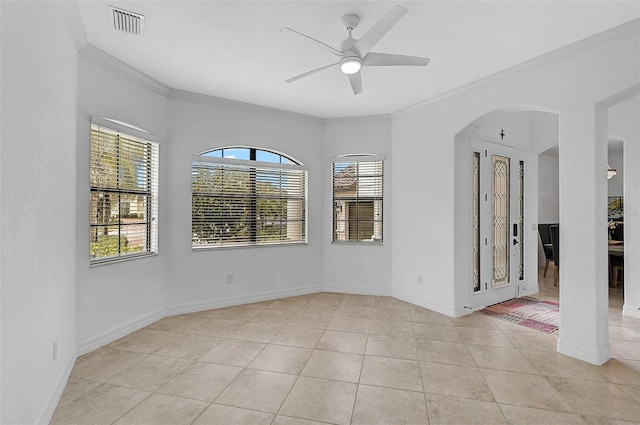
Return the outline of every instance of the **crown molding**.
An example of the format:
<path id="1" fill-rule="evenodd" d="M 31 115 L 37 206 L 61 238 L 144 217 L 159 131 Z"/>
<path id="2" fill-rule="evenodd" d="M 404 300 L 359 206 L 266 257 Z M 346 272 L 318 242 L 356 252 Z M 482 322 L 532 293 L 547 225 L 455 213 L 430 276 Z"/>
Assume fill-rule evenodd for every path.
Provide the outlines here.
<path id="1" fill-rule="evenodd" d="M 320 117 L 259 105 L 202 94 L 170 88 L 168 92 L 168 98 L 178 100 L 195 102 L 223 106 L 232 109 L 238 109 L 250 112 L 258 112 L 262 114 L 266 113 L 281 118 L 286 118 L 293 119 L 297 121 L 305 121 L 313 124 L 324 125 L 327 120 Z"/>
<path id="2" fill-rule="evenodd" d="M 373 115 L 369 115 L 355 116 L 345 117 L 327 118 L 326 121 L 327 125 L 335 124 L 336 125 L 357 123 L 361 124 L 362 123 L 375 122 L 377 123 L 382 122 L 386 122 L 391 123 L 391 114 L 375 114 Z"/>
<path id="3" fill-rule="evenodd" d="M 84 56 L 94 60 L 123 75 L 164 96 L 168 96 L 169 91 L 169 87 L 155 79 L 141 72 L 91 44 L 88 44 L 79 52 Z"/>
<path id="4" fill-rule="evenodd" d="M 78 4 L 77 1 L 61 1 L 60 3 L 74 42 L 78 51 L 82 50 L 87 46 L 88 40 Z"/>
<path id="5" fill-rule="evenodd" d="M 585 50 L 604 43 L 630 36 L 640 34 L 640 18 L 636 18 L 626 23 L 609 29 L 539 56 L 469 83 L 453 89 L 410 106 L 401 109 L 391 114 L 392 119 L 406 114 L 438 103 L 452 97 L 467 94 L 495 81 L 518 74 L 539 66 L 552 64 L 561 61 L 578 54 Z"/>

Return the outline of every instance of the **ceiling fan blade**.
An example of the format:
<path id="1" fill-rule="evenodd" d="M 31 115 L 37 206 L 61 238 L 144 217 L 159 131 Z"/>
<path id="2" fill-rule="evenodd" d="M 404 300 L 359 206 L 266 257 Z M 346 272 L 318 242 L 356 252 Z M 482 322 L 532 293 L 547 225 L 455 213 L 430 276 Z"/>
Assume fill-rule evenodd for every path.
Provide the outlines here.
<path id="1" fill-rule="evenodd" d="M 426 58 L 411 56 L 369 52 L 364 58 L 362 65 L 365 66 L 425 66 L 429 63 L 430 59 Z"/>
<path id="2" fill-rule="evenodd" d="M 285 81 L 287 83 L 291 83 L 300 79 L 308 76 L 328 68 L 335 66 L 339 64 L 339 62 L 335 63 L 318 68 L 304 73 L 291 78 Z"/>
<path id="3" fill-rule="evenodd" d="M 393 8 L 361 37 L 354 45 L 354 46 L 363 58 L 383 37 L 407 12 L 407 9 L 399 5 L 398 5 Z"/>
<path id="4" fill-rule="evenodd" d="M 361 73 L 357 72 L 349 75 L 349 80 L 352 88 L 355 96 L 356 95 L 362 93 L 362 86 Z"/>
<path id="5" fill-rule="evenodd" d="M 343 56 L 342 52 L 341 52 L 326 44 L 309 36 L 297 31 L 286 27 L 281 29 L 281 32 L 290 32 L 296 35 L 312 42 L 317 46 L 322 48 L 327 51 L 335 55 L 339 56 Z"/>

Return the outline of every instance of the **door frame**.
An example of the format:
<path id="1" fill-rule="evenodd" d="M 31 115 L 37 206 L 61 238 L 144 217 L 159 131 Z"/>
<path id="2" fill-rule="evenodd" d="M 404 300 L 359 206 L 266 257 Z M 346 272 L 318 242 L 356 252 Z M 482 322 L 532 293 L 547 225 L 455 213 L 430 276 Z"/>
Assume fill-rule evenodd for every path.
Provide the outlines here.
<path id="1" fill-rule="evenodd" d="M 472 159 L 475 152 L 480 153 L 479 172 L 479 183 L 480 189 L 477 201 L 472 197 L 471 213 L 473 216 L 474 202 L 479 202 L 479 248 L 480 288 L 476 289 L 474 277 L 476 270 L 473 264 L 476 258 L 476 253 L 472 251 L 471 278 L 471 305 L 475 310 L 504 301 L 515 298 L 519 282 L 518 263 L 518 239 L 514 233 L 515 228 L 518 224 L 519 178 L 520 164 L 516 148 L 485 141 L 471 140 L 471 151 Z M 507 247 L 509 251 L 508 274 L 509 283 L 494 287 L 492 283 L 494 275 L 493 259 L 494 253 L 493 233 L 494 229 L 491 223 L 494 217 L 492 211 L 493 202 L 492 183 L 492 157 L 497 155 L 509 158 L 509 171 L 510 175 L 509 188 L 509 220 L 506 239 Z M 472 224 L 472 247 L 477 238 L 477 234 Z M 473 186 L 471 193 L 476 192 Z M 472 186 L 474 176 L 472 171 Z"/>

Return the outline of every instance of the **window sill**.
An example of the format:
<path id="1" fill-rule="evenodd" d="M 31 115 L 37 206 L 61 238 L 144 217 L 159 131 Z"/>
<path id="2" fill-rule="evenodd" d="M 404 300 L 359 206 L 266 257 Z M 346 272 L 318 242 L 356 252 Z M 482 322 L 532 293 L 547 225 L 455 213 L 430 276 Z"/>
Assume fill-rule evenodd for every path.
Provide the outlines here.
<path id="1" fill-rule="evenodd" d="M 353 246 L 384 246 L 384 243 L 381 241 L 332 241 L 330 244 L 340 246 L 338 245 Z"/>
<path id="2" fill-rule="evenodd" d="M 146 258 L 151 257 L 158 256 L 158 252 L 150 252 L 152 253 L 134 254 L 128 256 L 118 257 L 107 259 L 90 261 L 89 267 L 91 268 L 118 263 L 124 262 Z"/>
<path id="3" fill-rule="evenodd" d="M 308 245 L 308 242 L 287 242 L 283 243 L 261 244 L 239 245 L 233 245 L 207 246 L 192 246 L 192 252 L 201 251 L 210 251 L 221 250 L 236 249 L 259 248 L 284 247 L 297 246 L 301 246 Z"/>

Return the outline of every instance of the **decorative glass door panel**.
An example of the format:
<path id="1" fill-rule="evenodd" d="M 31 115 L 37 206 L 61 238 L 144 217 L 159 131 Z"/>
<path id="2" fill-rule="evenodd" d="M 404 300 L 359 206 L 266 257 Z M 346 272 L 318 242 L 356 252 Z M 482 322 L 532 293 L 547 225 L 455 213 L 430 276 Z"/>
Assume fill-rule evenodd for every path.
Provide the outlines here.
<path id="1" fill-rule="evenodd" d="M 473 260 L 473 292 L 475 293 L 481 291 L 480 262 L 481 236 L 480 233 L 480 190 L 480 152 L 473 152 L 473 167 L 472 171 L 473 175 L 472 204 L 472 228 L 473 250 L 472 256 Z"/>
<path id="2" fill-rule="evenodd" d="M 518 189 L 519 194 L 518 211 L 518 231 L 516 236 L 519 249 L 518 250 L 518 278 L 520 281 L 524 280 L 524 264 L 525 260 L 524 251 L 525 244 L 524 237 L 524 227 L 525 221 L 524 217 L 525 205 L 524 198 L 525 188 L 525 184 L 524 180 L 525 178 L 524 161 L 519 161 L 519 166 Z"/>
<path id="3" fill-rule="evenodd" d="M 493 262 L 491 286 L 494 288 L 509 284 L 510 280 L 510 225 L 511 221 L 510 206 L 510 174 L 511 163 L 509 157 L 494 154 L 491 159 L 492 165 L 492 221 L 493 224 L 491 229 L 492 235 L 491 241 Z"/>
<path id="4" fill-rule="evenodd" d="M 516 160 L 516 149 L 489 143 L 474 143 L 472 154 L 472 190 L 471 221 L 472 267 L 471 285 L 472 289 L 472 304 L 474 308 L 480 308 L 514 298 L 516 294 L 516 287 L 520 272 L 517 259 L 520 255 L 520 247 L 516 246 L 518 242 L 516 227 L 519 223 L 517 213 L 520 202 L 519 191 L 520 163 Z"/>

